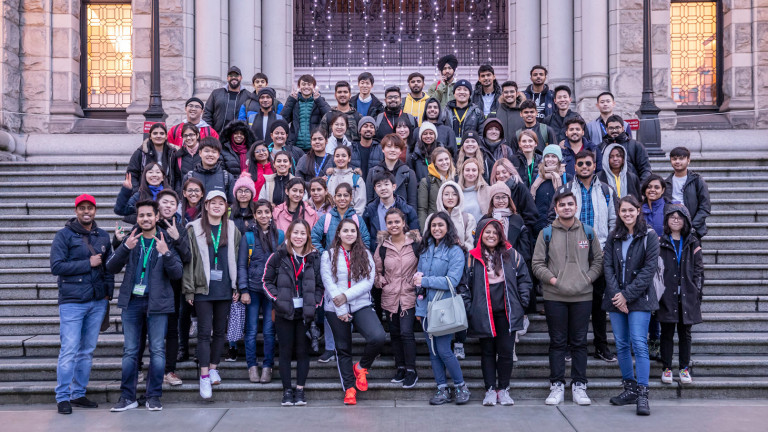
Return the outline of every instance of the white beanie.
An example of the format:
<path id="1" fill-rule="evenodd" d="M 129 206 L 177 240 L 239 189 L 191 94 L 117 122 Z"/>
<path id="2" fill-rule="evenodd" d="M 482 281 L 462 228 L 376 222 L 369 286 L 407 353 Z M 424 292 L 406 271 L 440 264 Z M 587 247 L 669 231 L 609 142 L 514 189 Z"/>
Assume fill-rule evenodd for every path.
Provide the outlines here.
<path id="1" fill-rule="evenodd" d="M 436 127 L 433 123 L 427 121 L 423 121 L 421 125 L 418 136 L 420 140 L 424 131 L 428 130 L 432 130 L 434 133 L 436 138 L 438 134 Z"/>

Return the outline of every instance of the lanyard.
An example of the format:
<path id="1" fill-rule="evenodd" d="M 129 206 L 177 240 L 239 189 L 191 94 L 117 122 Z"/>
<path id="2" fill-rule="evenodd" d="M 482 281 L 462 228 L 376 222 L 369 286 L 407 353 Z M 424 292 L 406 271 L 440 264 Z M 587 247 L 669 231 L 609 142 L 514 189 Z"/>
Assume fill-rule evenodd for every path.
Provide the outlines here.
<path id="1" fill-rule="evenodd" d="M 296 283 L 296 289 L 297 297 L 299 297 L 299 276 L 303 270 L 304 263 L 302 260 L 302 262 L 298 268 L 298 270 L 296 269 L 295 262 L 293 257 L 290 257 L 294 272 Z"/>
<path id="2" fill-rule="evenodd" d="M 218 271 L 218 250 L 220 242 L 221 226 L 219 224 L 217 236 L 215 238 L 212 231 L 211 233 L 211 237 L 213 242 L 214 254 L 214 266 Z"/>
<path id="3" fill-rule="evenodd" d="M 351 269 L 349 257 L 347 251 L 342 247 L 341 246 L 342 252 L 343 252 L 347 268 L 348 274 L 348 288 L 351 288 Z"/>
<path id="4" fill-rule="evenodd" d="M 607 133 L 605 125 L 603 123 L 602 119 L 600 119 L 599 122 L 598 122 L 602 130 L 603 134 L 604 137 Z"/>
<path id="5" fill-rule="evenodd" d="M 680 265 L 683 249 L 683 238 L 681 235 L 681 238 L 679 242 L 679 247 L 675 242 L 675 241 L 670 234 L 670 237 L 669 237 L 675 251 L 678 265 Z"/>
<path id="6" fill-rule="evenodd" d="M 384 117 L 388 123 L 394 134 L 396 132 L 396 128 L 395 127 L 389 120 L 386 113 L 384 113 L 385 115 Z M 399 112 L 397 119 L 398 118 L 402 115 L 403 111 L 401 108 L 400 114 Z"/>
<path id="7" fill-rule="evenodd" d="M 321 172 L 325 162 L 328 156 L 328 154 L 326 153 L 323 158 L 318 168 L 318 166 L 316 162 L 316 154 L 315 157 L 315 167 L 314 169 L 315 173 L 315 177 L 319 177 L 320 172 Z"/>
<path id="8" fill-rule="evenodd" d="M 615 182 L 618 195 L 619 196 L 621 196 L 621 181 L 620 176 L 618 176 L 614 175 Z"/>
<path id="9" fill-rule="evenodd" d="M 454 111 L 455 116 L 459 123 L 459 134 L 461 137 L 462 133 L 463 122 L 469 110 L 469 106 L 467 106 L 465 111 L 463 115 L 459 118 L 459 116 L 456 110 L 456 108 L 453 108 L 453 113 Z"/>
<path id="10" fill-rule="evenodd" d="M 529 181 L 529 185 L 532 185 L 533 183 L 533 177 L 534 165 L 533 160 L 530 165 L 527 168 L 527 172 Z"/>
<path id="11" fill-rule="evenodd" d="M 145 277 L 145 272 L 150 254 L 155 242 L 155 238 L 152 239 L 149 245 L 149 247 L 145 247 L 144 243 L 144 239 L 142 238 L 141 244 L 143 259 L 141 277 L 141 281 L 144 281 Z"/>

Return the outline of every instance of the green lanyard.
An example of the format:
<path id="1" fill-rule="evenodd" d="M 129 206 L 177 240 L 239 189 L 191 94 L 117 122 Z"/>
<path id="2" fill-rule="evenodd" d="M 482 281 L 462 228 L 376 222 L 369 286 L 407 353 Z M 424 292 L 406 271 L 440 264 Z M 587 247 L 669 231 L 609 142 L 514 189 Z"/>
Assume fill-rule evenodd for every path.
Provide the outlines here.
<path id="1" fill-rule="evenodd" d="M 218 270 L 218 250 L 220 242 L 221 226 L 219 224 L 217 236 L 215 238 L 212 232 L 211 233 L 211 237 L 213 242 L 214 254 L 215 258 L 214 259 L 214 268 Z"/>
<path id="2" fill-rule="evenodd" d="M 143 257 L 141 279 L 142 283 L 145 279 L 145 273 L 149 258 L 152 249 L 155 241 L 155 238 L 152 239 L 148 248 L 144 244 L 144 240 L 142 237 L 141 241 L 141 245 Z"/>
<path id="3" fill-rule="evenodd" d="M 529 180 L 529 186 L 533 184 L 533 179 L 532 179 L 534 168 L 534 163 L 532 162 L 527 168 L 527 172 Z"/>

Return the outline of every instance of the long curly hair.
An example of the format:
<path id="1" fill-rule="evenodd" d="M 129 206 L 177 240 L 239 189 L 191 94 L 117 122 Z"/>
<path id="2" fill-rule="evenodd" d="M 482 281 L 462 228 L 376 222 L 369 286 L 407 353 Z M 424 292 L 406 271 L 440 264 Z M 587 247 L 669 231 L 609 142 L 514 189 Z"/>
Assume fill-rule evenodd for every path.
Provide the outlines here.
<path id="1" fill-rule="evenodd" d="M 357 237 L 349 253 L 350 268 L 349 277 L 351 282 L 356 282 L 369 277 L 373 270 L 371 267 L 368 255 L 369 253 L 362 239 L 359 227 L 352 218 L 344 218 L 338 225 L 331 245 L 330 254 L 333 278 L 335 282 L 338 282 L 338 270 L 337 266 L 339 253 L 341 253 L 342 243 L 340 235 L 342 230 L 345 225 L 351 225 L 355 227 L 357 231 Z"/>
<path id="2" fill-rule="evenodd" d="M 447 228 L 447 232 L 441 241 L 446 242 L 448 248 L 456 245 L 460 247 L 466 252 L 466 250 L 450 217 L 446 212 L 440 211 L 428 217 L 424 231 L 425 231 L 420 248 L 419 253 L 424 253 L 429 247 L 430 243 L 437 243 L 432 234 L 430 228 L 431 222 L 437 219 L 443 220 L 446 224 Z"/>

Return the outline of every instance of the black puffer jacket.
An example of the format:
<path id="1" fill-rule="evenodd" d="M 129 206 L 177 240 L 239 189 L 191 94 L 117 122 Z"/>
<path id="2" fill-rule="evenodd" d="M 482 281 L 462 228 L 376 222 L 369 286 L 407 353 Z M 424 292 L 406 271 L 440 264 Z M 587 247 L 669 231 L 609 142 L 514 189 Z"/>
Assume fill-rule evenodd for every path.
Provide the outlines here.
<path id="1" fill-rule="evenodd" d="M 255 135 L 245 122 L 237 120 L 229 123 L 222 131 L 219 139 L 222 146 L 222 152 L 220 160 L 223 160 L 225 169 L 235 177 L 240 176 L 241 170 L 239 159 L 239 155 L 233 150 L 231 142 L 232 136 L 235 132 L 240 132 L 244 134 L 245 138 L 245 143 L 246 149 L 250 149 L 251 145 L 256 141 Z"/>
<path id="2" fill-rule="evenodd" d="M 223 168 L 224 165 L 220 157 L 218 162 L 213 168 L 207 169 L 203 168 L 202 163 L 198 163 L 193 171 L 186 174 L 182 180 L 182 184 L 191 177 L 195 177 L 203 183 L 206 194 L 213 190 L 220 190 L 226 194 L 228 203 L 235 202 L 233 189 L 235 181 L 234 177 L 228 171 Z"/>
<path id="3" fill-rule="evenodd" d="M 302 283 L 301 287 L 303 302 L 303 317 L 296 317 L 293 302 L 296 290 L 296 278 L 291 257 L 288 253 L 285 245 L 281 245 L 267 260 L 263 277 L 263 286 L 268 297 L 273 301 L 275 313 L 280 317 L 291 320 L 302 318 L 306 321 L 314 320 L 316 308 L 322 305 L 324 290 L 320 273 L 320 256 L 317 251 L 313 251 L 304 257 L 304 269 L 301 278 Z"/>
<path id="4" fill-rule="evenodd" d="M 683 187 L 684 204 L 690 213 L 695 234 L 700 238 L 707 234 L 708 230 L 706 223 L 706 219 L 711 213 L 710 196 L 706 182 L 698 173 L 688 170 L 687 179 Z M 672 181 L 674 174 L 670 174 L 665 180 L 666 185 L 665 196 L 671 203 L 673 188 L 673 183 Z"/>
<path id="5" fill-rule="evenodd" d="M 659 238 L 650 227 L 647 232 L 638 232 L 633 238 L 627 253 L 626 265 L 624 261 L 622 251 L 622 239 L 617 237 L 613 231 L 608 237 L 604 249 L 604 272 L 606 284 L 602 307 L 606 312 L 620 312 L 612 303 L 612 298 L 618 293 L 622 293 L 626 300 L 629 311 L 644 311 L 651 312 L 657 310 L 659 306 L 653 283 L 653 278 L 658 266 L 659 246 Z"/>
<path id="6" fill-rule="evenodd" d="M 368 176 L 365 182 L 367 190 L 367 197 L 370 203 L 378 196 L 375 193 L 373 185 L 373 179 L 379 172 L 390 172 L 395 176 L 396 186 L 395 194 L 403 198 L 412 208 L 417 208 L 418 196 L 418 180 L 413 170 L 399 160 L 396 162 L 392 171 L 387 168 L 385 159 L 369 170 Z"/>
<path id="7" fill-rule="evenodd" d="M 523 219 L 526 225 L 531 232 L 538 232 L 533 229 L 535 229 L 539 216 L 536 204 L 528 188 L 522 183 L 516 182 L 514 178 L 510 178 L 505 183 L 510 189 L 512 199 L 517 209 L 518 213 Z"/>
<path id="8" fill-rule="evenodd" d="M 652 170 L 648 154 L 645 148 L 642 144 L 628 136 L 626 132 L 623 132 L 615 138 L 610 138 L 608 135 L 604 136 L 600 146 L 601 153 L 609 145 L 614 143 L 622 145 L 626 151 L 627 168 L 639 178 L 641 183 L 645 181 L 652 173 Z M 592 142 L 600 142 L 598 138 Z"/>
<path id="9" fill-rule="evenodd" d="M 212 91 L 207 101 L 206 101 L 202 118 L 205 122 L 212 126 L 215 131 L 220 134 L 226 125 L 226 115 L 228 111 L 232 113 L 231 119 L 237 120 L 240 108 L 250 97 L 251 92 L 245 89 L 241 88 L 236 97 L 235 101 L 230 101 L 228 85 Z"/>

